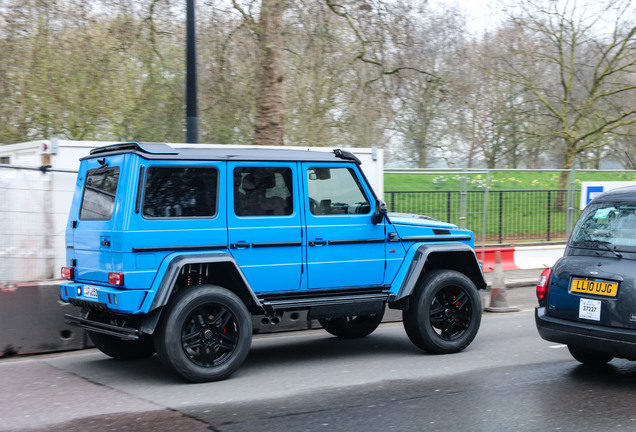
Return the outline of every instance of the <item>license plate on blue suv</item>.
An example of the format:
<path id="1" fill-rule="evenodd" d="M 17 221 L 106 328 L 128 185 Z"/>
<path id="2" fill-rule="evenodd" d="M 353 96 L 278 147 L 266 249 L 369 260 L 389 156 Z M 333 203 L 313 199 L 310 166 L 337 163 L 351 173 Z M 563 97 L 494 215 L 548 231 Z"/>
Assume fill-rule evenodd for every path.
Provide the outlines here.
<path id="1" fill-rule="evenodd" d="M 98 298 L 98 294 L 97 293 L 98 287 L 96 286 L 88 285 L 84 285 L 83 288 L 83 296 L 96 299 Z"/>
<path id="2" fill-rule="evenodd" d="M 611 297 L 615 297 L 617 295 L 618 287 L 618 283 L 614 282 L 573 278 L 570 285 L 571 292 L 586 294 L 591 294 Z"/>

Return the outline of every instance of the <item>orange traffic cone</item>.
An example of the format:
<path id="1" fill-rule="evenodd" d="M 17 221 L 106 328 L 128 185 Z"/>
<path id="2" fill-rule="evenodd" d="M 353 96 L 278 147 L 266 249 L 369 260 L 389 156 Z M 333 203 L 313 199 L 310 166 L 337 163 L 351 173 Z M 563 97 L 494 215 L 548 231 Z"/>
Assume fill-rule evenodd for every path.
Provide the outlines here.
<path id="1" fill-rule="evenodd" d="M 504 274 L 502 264 L 501 251 L 495 251 L 495 260 L 492 283 L 490 289 L 490 306 L 484 308 L 485 311 L 492 312 L 515 312 L 519 311 L 519 308 L 508 306 L 506 295 L 506 287 Z"/>

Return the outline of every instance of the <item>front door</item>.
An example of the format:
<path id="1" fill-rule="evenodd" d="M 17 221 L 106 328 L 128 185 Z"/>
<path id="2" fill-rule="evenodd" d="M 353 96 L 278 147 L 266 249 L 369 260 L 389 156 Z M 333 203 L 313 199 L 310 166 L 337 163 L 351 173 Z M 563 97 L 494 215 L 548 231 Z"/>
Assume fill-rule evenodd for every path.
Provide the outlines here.
<path id="1" fill-rule="evenodd" d="M 360 175 L 356 164 L 321 164 L 303 163 L 303 174 L 305 178 L 305 205 L 309 208 L 306 212 L 308 285 L 308 289 L 330 289 L 377 286 L 383 283 L 385 267 L 385 223 L 373 224 L 371 218 L 374 211 L 375 201 L 371 192 L 359 181 Z"/>
<path id="2" fill-rule="evenodd" d="M 228 166 L 228 183 L 234 187 L 228 198 L 228 231 L 230 250 L 254 292 L 259 293 L 278 291 L 290 291 L 300 289 L 303 264 L 301 213 L 299 207 L 299 191 L 297 185 L 297 163 L 250 163 L 230 162 Z"/>

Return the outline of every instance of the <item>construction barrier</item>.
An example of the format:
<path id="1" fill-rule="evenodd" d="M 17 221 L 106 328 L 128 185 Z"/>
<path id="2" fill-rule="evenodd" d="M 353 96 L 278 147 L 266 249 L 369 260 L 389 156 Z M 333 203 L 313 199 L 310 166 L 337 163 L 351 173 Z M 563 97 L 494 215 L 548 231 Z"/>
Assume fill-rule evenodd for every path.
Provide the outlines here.
<path id="1" fill-rule="evenodd" d="M 501 263 L 503 271 L 523 269 L 538 269 L 551 267 L 563 254 L 566 245 L 547 245 L 543 246 L 506 247 L 498 248 L 475 249 L 477 257 L 482 263 L 483 272 L 489 272 L 494 270 L 495 266 L 495 256 L 496 252 L 500 252 L 501 256 Z"/>
<path id="2" fill-rule="evenodd" d="M 59 302 L 59 285 L 55 281 L 41 282 L 8 284 L 0 285 L 0 357 L 15 355 L 41 353 L 82 349 L 87 347 L 87 338 L 84 330 L 66 325 L 64 321 L 64 314 L 78 308 Z"/>

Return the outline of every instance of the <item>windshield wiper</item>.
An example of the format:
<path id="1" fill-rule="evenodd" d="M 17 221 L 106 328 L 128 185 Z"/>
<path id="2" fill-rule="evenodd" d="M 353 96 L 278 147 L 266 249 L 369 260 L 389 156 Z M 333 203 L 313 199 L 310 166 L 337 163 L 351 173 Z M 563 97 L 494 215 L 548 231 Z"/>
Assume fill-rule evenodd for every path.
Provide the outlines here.
<path id="1" fill-rule="evenodd" d="M 615 248 L 616 247 L 612 248 L 608 245 L 611 243 L 605 241 L 589 239 L 590 240 L 586 240 L 586 242 L 589 242 L 603 246 L 604 248 L 612 253 L 618 258 L 622 258 L 623 256 L 620 252 L 616 251 Z M 594 252 L 598 255 L 600 255 L 598 251 Z"/>
<path id="2" fill-rule="evenodd" d="M 584 237 L 582 240 L 583 242 L 590 243 L 603 246 L 606 250 L 612 253 L 618 258 L 622 258 L 623 256 L 620 252 L 616 251 L 615 248 L 616 247 L 612 248 L 609 246 L 610 242 L 600 240 L 591 238 L 589 234 L 588 233 L 584 233 Z M 595 251 L 596 254 L 600 256 L 599 252 Z"/>

